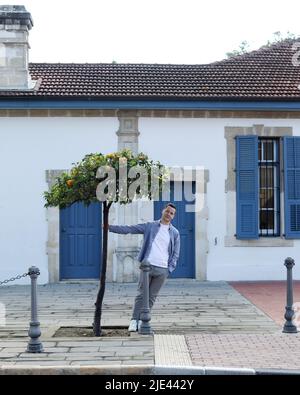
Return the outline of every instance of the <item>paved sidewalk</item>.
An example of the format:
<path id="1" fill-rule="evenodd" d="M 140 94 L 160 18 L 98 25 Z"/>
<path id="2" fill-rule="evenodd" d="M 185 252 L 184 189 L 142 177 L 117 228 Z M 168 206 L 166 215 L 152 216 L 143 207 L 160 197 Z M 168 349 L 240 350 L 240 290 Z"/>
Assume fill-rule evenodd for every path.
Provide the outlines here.
<path id="1" fill-rule="evenodd" d="M 28 339 L 27 334 L 30 316 L 30 286 L 0 287 L 0 301 L 6 305 L 6 326 L 0 327 L 0 374 L 15 372 L 27 374 L 40 372 L 88 374 L 98 373 L 103 374 L 129 374 L 133 372 L 141 374 L 167 374 L 185 372 L 201 374 L 213 374 L 217 371 L 248 374 L 254 374 L 256 369 L 300 369 L 300 336 L 282 334 L 280 326 L 228 284 L 224 282 L 201 282 L 194 280 L 168 280 L 161 293 L 153 310 L 151 325 L 154 331 L 154 336 L 143 336 L 135 333 L 128 337 L 74 338 L 58 338 L 53 336 L 58 328 L 66 326 L 91 326 L 93 318 L 94 304 L 98 287 L 97 283 L 63 284 L 39 286 L 38 292 L 39 318 L 41 324 L 44 353 L 38 354 L 30 354 L 25 352 Z M 136 291 L 136 284 L 107 284 L 103 313 L 102 326 L 127 326 L 130 319 L 132 305 Z"/>
<path id="2" fill-rule="evenodd" d="M 263 311 L 282 327 L 285 321 L 284 317 L 285 311 L 287 288 L 286 281 L 270 281 L 248 282 L 230 282 L 229 284 L 256 306 Z M 300 281 L 293 280 L 293 293 L 295 306 L 300 310 Z"/>
<path id="3" fill-rule="evenodd" d="M 298 370 L 300 374 L 300 334 L 285 334 L 281 333 L 267 334 L 242 334 L 218 335 L 200 334 L 186 335 L 186 340 L 193 364 L 201 366 L 214 366 L 230 368 L 250 368 L 255 370 L 268 369 Z"/>

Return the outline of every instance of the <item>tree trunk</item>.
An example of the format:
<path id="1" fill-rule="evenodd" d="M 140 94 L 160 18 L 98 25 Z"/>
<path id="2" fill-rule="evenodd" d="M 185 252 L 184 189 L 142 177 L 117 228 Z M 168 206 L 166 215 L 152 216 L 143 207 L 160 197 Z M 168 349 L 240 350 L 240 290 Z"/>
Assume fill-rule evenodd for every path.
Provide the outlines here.
<path id="1" fill-rule="evenodd" d="M 100 281 L 99 292 L 98 290 L 97 298 L 95 304 L 95 309 L 93 327 L 94 334 L 97 338 L 101 336 L 101 325 L 102 305 L 104 297 L 105 289 L 106 274 L 107 262 L 107 255 L 108 233 L 108 224 L 109 210 L 112 203 L 103 202 L 103 232 L 102 255 L 102 261 Z"/>

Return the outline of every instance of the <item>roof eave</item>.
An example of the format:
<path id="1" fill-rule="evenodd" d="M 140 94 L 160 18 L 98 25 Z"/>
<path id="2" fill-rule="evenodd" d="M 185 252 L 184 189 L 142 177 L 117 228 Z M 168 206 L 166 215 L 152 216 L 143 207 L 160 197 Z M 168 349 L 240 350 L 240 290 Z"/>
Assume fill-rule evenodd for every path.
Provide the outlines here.
<path id="1" fill-rule="evenodd" d="M 171 100 L 166 98 L 164 99 L 134 99 L 106 98 L 108 99 L 85 98 L 71 98 L 73 99 L 38 97 L 31 98 L 17 97 L 19 98 L 0 97 L 0 109 L 21 109 L 25 110 L 36 109 L 112 109 L 155 110 L 210 110 L 239 111 L 300 111 L 300 98 L 297 100 L 262 100 L 234 100 L 218 98 L 219 99 L 212 98 L 199 100 L 183 99 L 180 98 Z"/>

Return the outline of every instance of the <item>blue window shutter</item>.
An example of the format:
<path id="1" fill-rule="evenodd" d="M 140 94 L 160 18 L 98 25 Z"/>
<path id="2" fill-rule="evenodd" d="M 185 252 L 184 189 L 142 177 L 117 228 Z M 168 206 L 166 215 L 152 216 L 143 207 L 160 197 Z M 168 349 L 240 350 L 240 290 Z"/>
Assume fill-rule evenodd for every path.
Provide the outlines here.
<path id="1" fill-rule="evenodd" d="M 258 174 L 258 136 L 238 136 L 236 139 L 236 186 L 237 208 L 237 239 L 258 239 L 258 193 L 259 189 Z"/>
<path id="2" fill-rule="evenodd" d="M 285 237 L 289 239 L 294 238 L 292 239 L 300 238 L 300 137 L 284 137 L 284 167 L 285 201 Z"/>

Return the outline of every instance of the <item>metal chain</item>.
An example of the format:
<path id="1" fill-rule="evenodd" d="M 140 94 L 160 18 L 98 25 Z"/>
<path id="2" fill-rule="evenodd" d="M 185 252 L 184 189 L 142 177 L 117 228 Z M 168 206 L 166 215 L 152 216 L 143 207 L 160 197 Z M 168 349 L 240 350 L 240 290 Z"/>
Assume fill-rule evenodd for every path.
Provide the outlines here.
<path id="1" fill-rule="evenodd" d="M 16 276 L 17 277 L 13 277 L 9 279 L 2 281 L 0 281 L 0 286 L 9 282 L 11 282 L 22 278 L 27 276 L 31 274 L 32 273 L 24 273 L 24 274 Z"/>

